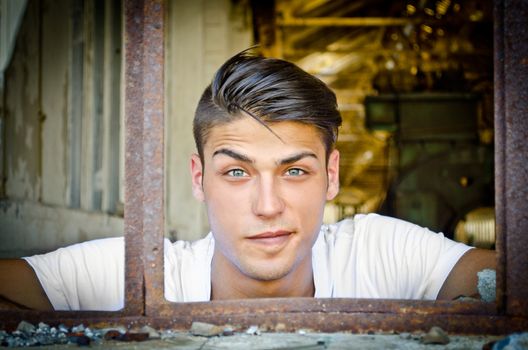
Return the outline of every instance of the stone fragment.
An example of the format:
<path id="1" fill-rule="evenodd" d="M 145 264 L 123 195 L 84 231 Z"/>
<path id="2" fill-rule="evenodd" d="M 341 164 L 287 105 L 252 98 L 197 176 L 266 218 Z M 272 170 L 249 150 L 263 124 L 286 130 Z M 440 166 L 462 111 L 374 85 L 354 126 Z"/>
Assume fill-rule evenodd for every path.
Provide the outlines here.
<path id="1" fill-rule="evenodd" d="M 36 327 L 32 324 L 24 320 L 20 322 L 17 327 L 16 330 L 22 332 L 26 334 L 31 334 L 35 332 L 36 331 Z"/>
<path id="2" fill-rule="evenodd" d="M 88 337 L 84 335 L 76 337 L 76 339 L 75 343 L 80 346 L 89 346 L 91 341 L 92 340 Z"/>
<path id="3" fill-rule="evenodd" d="M 210 337 L 219 335 L 223 333 L 223 327 L 207 323 L 201 322 L 193 322 L 190 331 L 191 334 L 197 336 L 201 336 Z"/>
<path id="4" fill-rule="evenodd" d="M 528 332 L 521 333 L 515 333 L 511 334 L 506 337 L 499 340 L 493 344 L 492 350 L 523 350 L 528 349 Z"/>
<path id="5" fill-rule="evenodd" d="M 330 342 L 330 337 L 325 337 L 317 340 L 317 345 L 319 346 L 323 346 L 324 350 L 325 349 L 329 346 Z"/>
<path id="6" fill-rule="evenodd" d="M 85 328 L 83 324 L 82 324 L 72 327 L 71 332 L 73 333 L 82 332 L 86 329 Z"/>
<path id="7" fill-rule="evenodd" d="M 37 332 L 46 333 L 48 333 L 50 329 L 50 326 L 47 324 L 43 322 L 40 322 L 38 325 L 38 327 Z"/>
<path id="8" fill-rule="evenodd" d="M 133 332 L 129 332 L 121 333 L 120 331 L 116 330 L 109 330 L 104 333 L 104 339 L 107 340 L 130 341 L 144 341 L 148 339 L 149 339 L 149 333 L 147 332 L 138 332 L 140 331 Z"/>
<path id="9" fill-rule="evenodd" d="M 277 323 L 275 327 L 275 331 L 278 332 L 285 332 L 287 328 L 285 324 L 283 323 Z"/>
<path id="10" fill-rule="evenodd" d="M 148 333 L 150 339 L 156 339 L 160 338 L 160 334 L 158 331 L 151 327 L 147 325 L 146 325 L 142 327 L 141 327 L 139 331 L 141 333 Z"/>
<path id="11" fill-rule="evenodd" d="M 170 329 L 166 330 L 160 331 L 160 335 L 162 340 L 165 339 L 169 339 L 175 337 L 177 333 L 177 331 L 174 331 Z"/>
<path id="12" fill-rule="evenodd" d="M 261 335 L 261 331 L 260 331 L 258 326 L 256 325 L 252 325 L 246 330 L 246 334 L 253 335 Z"/>
<path id="13" fill-rule="evenodd" d="M 419 340 L 418 341 L 422 339 L 423 337 L 422 333 L 415 332 L 411 334 L 411 339 L 415 340 Z"/>
<path id="14" fill-rule="evenodd" d="M 104 335 L 108 332 L 111 331 L 117 331 L 122 334 L 126 333 L 127 332 L 127 328 L 123 326 L 117 326 L 115 327 L 104 328 L 99 331 Z"/>
<path id="15" fill-rule="evenodd" d="M 403 332 L 399 334 L 399 336 L 401 339 L 410 340 L 412 337 L 410 333 Z"/>
<path id="16" fill-rule="evenodd" d="M 84 334 L 90 338 L 94 337 L 94 334 L 92 330 L 88 327 L 86 327 L 84 331 Z"/>
<path id="17" fill-rule="evenodd" d="M 23 342 L 20 338 L 16 337 L 10 337 L 6 338 L 5 342 L 7 345 L 7 347 L 19 347 L 24 346 Z"/>
<path id="18" fill-rule="evenodd" d="M 123 333 L 119 340 L 122 341 L 144 341 L 149 339 L 149 333 L 137 332 L 138 333 L 128 332 L 124 334 Z"/>
<path id="19" fill-rule="evenodd" d="M 477 273 L 478 281 L 477 288 L 482 301 L 489 302 L 494 302 L 496 299 L 496 271 L 491 269 L 485 269 Z"/>
<path id="20" fill-rule="evenodd" d="M 41 345 L 51 345 L 55 343 L 56 342 L 54 338 L 54 337 L 47 335 L 41 334 L 39 335 L 35 335 L 33 339 L 35 342 L 35 346 L 36 344 Z"/>
<path id="21" fill-rule="evenodd" d="M 233 336 L 235 333 L 234 328 L 228 325 L 223 328 L 222 336 Z"/>
<path id="22" fill-rule="evenodd" d="M 119 338 L 124 334 L 117 330 L 112 329 L 107 331 L 104 334 L 104 339 L 107 340 L 119 340 Z"/>
<path id="23" fill-rule="evenodd" d="M 422 339 L 422 343 L 427 344 L 440 344 L 444 345 L 449 343 L 451 341 L 450 340 L 447 334 L 444 330 L 439 327 L 435 326 L 433 326 L 429 331 L 428 333 L 424 335 Z"/>

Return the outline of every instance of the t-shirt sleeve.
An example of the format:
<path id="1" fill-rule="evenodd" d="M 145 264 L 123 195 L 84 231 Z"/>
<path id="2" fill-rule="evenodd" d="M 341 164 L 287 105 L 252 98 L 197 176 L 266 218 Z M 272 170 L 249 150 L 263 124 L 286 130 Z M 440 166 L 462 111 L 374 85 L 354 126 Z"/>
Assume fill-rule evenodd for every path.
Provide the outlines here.
<path id="1" fill-rule="evenodd" d="M 357 226 L 360 232 L 358 246 L 363 247 L 365 266 L 371 284 L 375 286 L 380 297 L 385 298 L 389 297 L 411 299 L 422 299 L 435 300 L 444 282 L 457 262 L 471 247 L 446 238 L 442 233 L 435 233 L 425 228 L 398 219 L 371 214 L 359 218 Z"/>
<path id="2" fill-rule="evenodd" d="M 115 311 L 123 308 L 124 302 L 124 242 L 123 237 L 117 237 L 90 241 L 70 246 L 48 253 L 24 258 L 34 270 L 42 286 L 55 310 L 94 310 Z"/>

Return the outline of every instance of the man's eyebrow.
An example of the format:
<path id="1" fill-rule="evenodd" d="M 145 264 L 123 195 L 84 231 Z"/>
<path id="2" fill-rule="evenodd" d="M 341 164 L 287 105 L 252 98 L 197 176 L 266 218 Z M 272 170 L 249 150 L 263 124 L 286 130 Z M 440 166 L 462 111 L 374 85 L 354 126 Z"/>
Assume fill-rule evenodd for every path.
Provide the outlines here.
<path id="1" fill-rule="evenodd" d="M 279 166 L 280 165 L 290 164 L 298 161 L 302 159 L 307 157 L 311 157 L 317 159 L 318 159 L 316 154 L 312 152 L 302 152 L 297 154 L 296 154 L 286 158 L 282 159 L 277 162 Z"/>
<path id="2" fill-rule="evenodd" d="M 249 163 L 253 163 L 253 160 L 246 156 L 235 151 L 229 149 L 223 148 L 216 150 L 213 154 L 213 158 L 217 155 L 222 154 L 230 157 L 243 162 Z"/>

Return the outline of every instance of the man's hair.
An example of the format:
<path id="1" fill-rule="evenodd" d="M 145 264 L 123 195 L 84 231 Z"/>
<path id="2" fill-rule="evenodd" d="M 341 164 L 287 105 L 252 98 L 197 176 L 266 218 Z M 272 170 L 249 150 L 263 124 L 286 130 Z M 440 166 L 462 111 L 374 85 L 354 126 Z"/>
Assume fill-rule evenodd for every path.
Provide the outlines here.
<path id="1" fill-rule="evenodd" d="M 213 127 L 231 122 L 244 116 L 243 112 L 255 119 L 269 129 L 268 124 L 283 121 L 292 121 L 315 126 L 319 131 L 326 150 L 327 159 L 337 139 L 338 129 L 342 120 L 339 112 L 335 95 L 322 81 L 306 72 L 292 63 L 278 59 L 259 57 L 246 50 L 234 56 L 224 63 L 216 73 L 211 84 L 204 91 L 196 109 L 193 126 L 194 136 L 198 153 L 203 163 L 203 149 L 209 133 Z"/>

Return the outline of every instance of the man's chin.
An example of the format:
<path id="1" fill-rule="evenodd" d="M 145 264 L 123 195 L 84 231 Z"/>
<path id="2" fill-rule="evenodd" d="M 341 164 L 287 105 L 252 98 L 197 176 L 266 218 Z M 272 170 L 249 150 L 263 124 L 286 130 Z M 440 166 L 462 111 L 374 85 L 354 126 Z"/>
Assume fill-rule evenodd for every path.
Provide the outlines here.
<path id="1" fill-rule="evenodd" d="M 290 271 L 290 269 L 283 267 L 284 268 L 269 269 L 256 267 L 252 267 L 246 268 L 241 270 L 243 274 L 252 279 L 256 281 L 263 282 L 270 282 L 277 281 L 287 276 Z"/>

